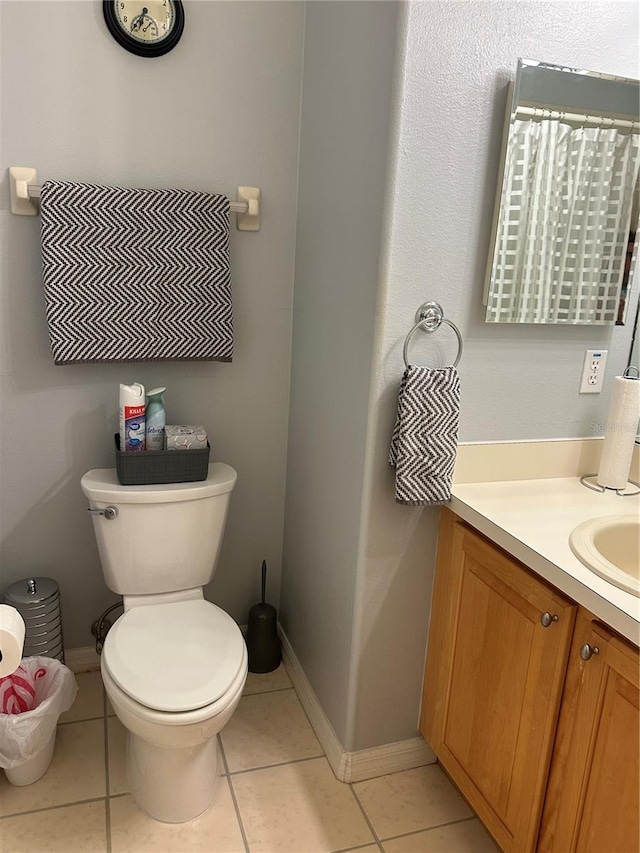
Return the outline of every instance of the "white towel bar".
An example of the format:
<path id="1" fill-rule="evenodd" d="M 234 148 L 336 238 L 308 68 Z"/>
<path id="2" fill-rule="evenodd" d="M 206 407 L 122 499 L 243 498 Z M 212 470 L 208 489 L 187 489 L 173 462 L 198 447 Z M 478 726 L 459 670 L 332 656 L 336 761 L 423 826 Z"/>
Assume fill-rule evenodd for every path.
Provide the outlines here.
<path id="1" fill-rule="evenodd" d="M 39 214 L 39 200 L 41 193 L 41 186 L 37 184 L 37 173 L 35 169 L 28 167 L 10 167 L 10 180 L 11 210 L 12 214 L 34 216 Z M 237 229 L 245 231 L 258 231 L 260 227 L 260 188 L 239 186 L 237 190 L 237 201 L 230 201 L 230 212 L 237 214 Z"/>

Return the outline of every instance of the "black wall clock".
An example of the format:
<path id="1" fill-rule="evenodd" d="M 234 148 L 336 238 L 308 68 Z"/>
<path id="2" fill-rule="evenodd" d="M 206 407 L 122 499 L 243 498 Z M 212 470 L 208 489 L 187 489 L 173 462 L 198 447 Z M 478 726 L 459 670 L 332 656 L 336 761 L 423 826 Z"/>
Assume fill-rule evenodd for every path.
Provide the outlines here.
<path id="1" fill-rule="evenodd" d="M 117 42 L 127 50 L 139 56 L 148 57 L 161 56 L 174 48 L 180 39 L 184 26 L 184 10 L 181 0 L 103 0 L 103 12 L 108 29 Z"/>

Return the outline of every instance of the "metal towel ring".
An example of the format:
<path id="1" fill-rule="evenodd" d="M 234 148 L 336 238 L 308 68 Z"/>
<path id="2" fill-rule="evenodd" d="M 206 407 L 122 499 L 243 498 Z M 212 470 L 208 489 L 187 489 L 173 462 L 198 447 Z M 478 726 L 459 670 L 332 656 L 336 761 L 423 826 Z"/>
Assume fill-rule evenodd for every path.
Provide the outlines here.
<path id="1" fill-rule="evenodd" d="M 463 342 L 461 333 L 455 324 L 444 317 L 444 313 L 440 304 L 434 301 L 430 301 L 422 304 L 416 313 L 416 323 L 409 332 L 406 338 L 403 349 L 403 357 L 406 368 L 409 368 L 408 355 L 408 347 L 411 339 L 415 332 L 419 329 L 426 332 L 434 332 L 444 323 L 450 326 L 456 334 L 458 341 L 458 354 L 452 366 L 456 367 L 459 363 L 463 353 Z"/>

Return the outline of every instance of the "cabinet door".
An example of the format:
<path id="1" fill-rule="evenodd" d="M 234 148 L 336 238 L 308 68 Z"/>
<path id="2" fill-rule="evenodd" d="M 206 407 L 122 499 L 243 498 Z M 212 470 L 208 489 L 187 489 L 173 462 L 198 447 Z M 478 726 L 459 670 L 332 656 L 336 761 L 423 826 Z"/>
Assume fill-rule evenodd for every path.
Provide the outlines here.
<path id="1" fill-rule="evenodd" d="M 636 853 L 640 848 L 639 734 L 640 724 L 639 701 L 639 657 L 637 652 L 595 621 L 591 615 L 581 609 L 576 624 L 542 824 L 539 850 L 551 853 L 602 853 L 609 850 L 618 853 Z M 588 656 L 584 643 L 592 650 L 591 656 L 585 661 L 581 654 Z"/>
<path id="2" fill-rule="evenodd" d="M 462 523 L 450 511 L 443 511 L 439 543 L 420 729 L 440 761 L 505 852 L 524 853 L 535 848 L 576 607 L 509 556 Z M 549 622 L 545 613 L 557 618 Z"/>

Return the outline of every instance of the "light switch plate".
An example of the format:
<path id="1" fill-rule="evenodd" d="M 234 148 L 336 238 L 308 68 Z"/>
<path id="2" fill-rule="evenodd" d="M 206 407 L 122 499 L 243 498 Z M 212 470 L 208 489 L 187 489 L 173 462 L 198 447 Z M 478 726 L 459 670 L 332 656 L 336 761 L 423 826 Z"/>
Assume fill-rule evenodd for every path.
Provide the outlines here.
<path id="1" fill-rule="evenodd" d="M 601 349 L 595 350 L 587 350 L 585 354 L 581 379 L 579 393 L 600 393 L 602 389 L 608 351 Z"/>

